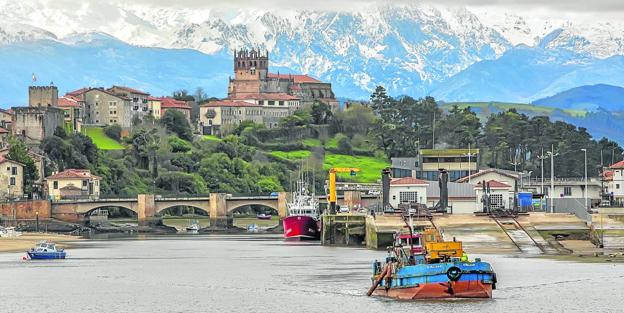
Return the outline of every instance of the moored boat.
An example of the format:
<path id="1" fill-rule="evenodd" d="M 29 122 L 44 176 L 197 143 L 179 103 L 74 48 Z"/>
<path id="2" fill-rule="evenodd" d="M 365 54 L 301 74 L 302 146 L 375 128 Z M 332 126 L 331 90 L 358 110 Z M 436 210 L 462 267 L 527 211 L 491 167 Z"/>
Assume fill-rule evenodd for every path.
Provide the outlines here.
<path id="1" fill-rule="evenodd" d="M 452 298 L 491 298 L 497 282 L 496 275 L 490 264 L 478 258 L 471 262 L 463 251 L 461 242 L 454 241 L 448 242 L 442 241 L 436 229 L 427 229 L 423 237 L 413 234 L 396 236 L 394 244 L 389 250 L 385 262 L 373 261 L 373 268 L 372 285 L 367 294 L 405 300 Z M 424 238 L 424 245 L 417 239 Z"/>
<path id="2" fill-rule="evenodd" d="M 200 227 L 200 226 L 197 220 L 193 220 L 186 228 L 187 231 L 190 232 L 195 232 L 199 231 Z"/>
<path id="3" fill-rule="evenodd" d="M 288 204 L 288 216 L 282 220 L 284 231 L 284 238 L 290 240 L 320 240 L 320 224 L 318 202 L 315 198 L 314 194 L 309 194 L 306 186 L 303 182 L 299 182 L 297 191 L 294 195 L 293 201 Z"/>
<path id="4" fill-rule="evenodd" d="M 66 253 L 63 249 L 57 248 L 55 243 L 48 241 L 42 241 L 34 248 L 30 248 L 32 249 L 26 252 L 29 258 L 34 260 L 41 259 L 65 259 Z"/>
<path id="5" fill-rule="evenodd" d="M 266 214 L 262 213 L 257 215 L 257 219 L 262 220 L 269 220 L 273 217 L 269 214 Z"/>

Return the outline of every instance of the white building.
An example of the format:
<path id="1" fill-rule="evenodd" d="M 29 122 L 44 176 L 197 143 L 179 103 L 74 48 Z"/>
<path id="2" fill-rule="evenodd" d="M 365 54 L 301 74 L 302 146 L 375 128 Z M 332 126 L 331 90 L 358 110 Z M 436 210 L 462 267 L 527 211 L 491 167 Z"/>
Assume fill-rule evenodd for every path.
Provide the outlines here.
<path id="1" fill-rule="evenodd" d="M 427 188 L 429 184 L 426 181 L 410 177 L 393 179 L 390 183 L 390 189 L 389 193 L 390 199 L 390 203 L 393 207 L 397 208 L 400 203 L 412 203 L 427 204 Z"/>
<path id="2" fill-rule="evenodd" d="M 609 195 L 612 200 L 620 202 L 624 199 L 624 161 L 621 161 L 611 165 L 603 174 L 603 179 L 606 184 L 605 189 L 605 193 Z"/>
<path id="3" fill-rule="evenodd" d="M 480 211 L 481 207 L 477 205 L 477 199 L 475 190 L 473 184 L 449 182 L 447 185 L 448 193 L 448 205 L 447 212 L 453 214 L 472 214 L 477 211 Z M 427 189 L 427 207 L 434 207 L 440 200 L 440 189 L 437 181 L 429 181 Z"/>
<path id="4" fill-rule="evenodd" d="M 494 210 L 501 209 L 501 210 L 510 209 L 513 205 L 513 187 L 505 183 L 494 180 L 486 181 L 486 189 L 489 184 L 490 194 L 489 192 L 490 206 L 490 210 Z M 479 211 L 484 207 L 481 203 L 481 199 L 483 198 L 483 186 L 481 181 L 474 187 L 476 194 L 476 203 Z"/>

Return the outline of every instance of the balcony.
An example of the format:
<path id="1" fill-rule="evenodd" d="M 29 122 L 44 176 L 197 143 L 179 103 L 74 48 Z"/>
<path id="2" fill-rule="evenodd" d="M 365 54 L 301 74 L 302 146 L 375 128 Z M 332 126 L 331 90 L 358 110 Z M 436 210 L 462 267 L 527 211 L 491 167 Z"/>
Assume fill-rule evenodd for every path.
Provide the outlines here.
<path id="1" fill-rule="evenodd" d="M 135 111 L 136 111 L 140 108 L 138 106 L 134 106 L 133 109 Z"/>

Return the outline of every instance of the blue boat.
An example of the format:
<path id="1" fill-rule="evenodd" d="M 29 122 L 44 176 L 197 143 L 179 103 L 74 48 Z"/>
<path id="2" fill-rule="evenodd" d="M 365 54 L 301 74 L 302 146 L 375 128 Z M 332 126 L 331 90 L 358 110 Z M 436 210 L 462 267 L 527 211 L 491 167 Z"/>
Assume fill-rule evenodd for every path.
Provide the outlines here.
<path id="1" fill-rule="evenodd" d="M 65 259 L 67 253 L 62 249 L 57 249 L 55 243 L 47 241 L 41 241 L 35 248 L 31 248 L 27 253 L 29 258 L 34 260 L 47 259 Z"/>

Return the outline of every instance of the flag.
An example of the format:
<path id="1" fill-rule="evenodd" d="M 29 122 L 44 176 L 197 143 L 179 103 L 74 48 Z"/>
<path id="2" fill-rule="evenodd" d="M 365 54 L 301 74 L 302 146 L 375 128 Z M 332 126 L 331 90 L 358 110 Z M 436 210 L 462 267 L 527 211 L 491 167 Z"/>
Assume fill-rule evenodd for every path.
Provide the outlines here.
<path id="1" fill-rule="evenodd" d="M 37 79 L 34 73 L 32 75 L 32 81 L 34 84 L 37 80 Z"/>

